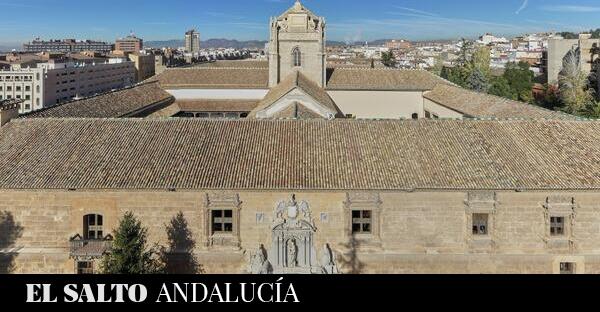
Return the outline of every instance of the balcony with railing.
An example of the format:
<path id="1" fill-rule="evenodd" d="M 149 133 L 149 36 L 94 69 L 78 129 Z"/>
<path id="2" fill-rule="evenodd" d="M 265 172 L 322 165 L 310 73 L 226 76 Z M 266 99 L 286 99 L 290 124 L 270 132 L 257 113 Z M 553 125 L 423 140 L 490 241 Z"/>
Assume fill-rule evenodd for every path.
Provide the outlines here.
<path id="1" fill-rule="evenodd" d="M 112 235 L 108 235 L 103 238 L 99 239 L 84 239 L 81 235 L 77 234 L 69 240 L 70 246 L 70 257 L 77 260 L 89 260 L 98 259 L 109 253 L 112 247 L 113 239 Z"/>

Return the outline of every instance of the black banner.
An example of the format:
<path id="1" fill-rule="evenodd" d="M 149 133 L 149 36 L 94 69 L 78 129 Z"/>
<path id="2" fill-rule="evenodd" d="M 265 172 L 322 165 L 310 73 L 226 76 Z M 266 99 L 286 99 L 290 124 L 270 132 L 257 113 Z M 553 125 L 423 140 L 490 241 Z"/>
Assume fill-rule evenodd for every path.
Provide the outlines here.
<path id="1" fill-rule="evenodd" d="M 232 275 L 130 276 L 96 275 L 83 276 L 71 275 L 0 275 L 0 303 L 30 307 L 54 307 L 80 309 L 84 307 L 133 306 L 187 305 L 191 307 L 231 306 L 236 307 L 245 305 L 278 308 L 285 306 L 290 309 L 322 306 L 327 303 L 334 303 L 339 307 L 355 308 L 373 305 L 418 305 L 429 308 L 468 307 L 474 308 L 483 304 L 497 306 L 519 302 L 520 307 L 527 305 L 535 307 L 569 305 L 582 301 L 573 297 L 588 293 L 593 293 L 600 288 L 600 276 L 521 276 L 499 275 L 495 276 L 427 275 L 290 275 L 283 276 L 269 275 Z M 589 301 L 596 296 L 588 296 Z"/>

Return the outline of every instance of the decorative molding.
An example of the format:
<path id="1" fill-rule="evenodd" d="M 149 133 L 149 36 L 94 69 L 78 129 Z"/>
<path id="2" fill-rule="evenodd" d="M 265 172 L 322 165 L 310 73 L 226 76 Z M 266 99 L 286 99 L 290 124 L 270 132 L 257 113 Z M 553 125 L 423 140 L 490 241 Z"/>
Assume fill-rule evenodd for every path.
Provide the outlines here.
<path id="1" fill-rule="evenodd" d="M 556 252 L 566 252 L 573 253 L 577 248 L 576 239 L 573 233 L 573 229 L 575 226 L 577 207 L 575 199 L 572 195 L 559 194 L 557 195 L 551 195 L 547 197 L 545 202 L 542 204 L 545 228 L 544 229 L 545 233 L 542 238 L 546 245 L 546 247 Z M 565 217 L 565 233 L 561 236 L 552 236 L 550 233 L 551 217 Z"/>
<path id="2" fill-rule="evenodd" d="M 474 191 L 472 192 L 468 192 L 467 197 L 464 202 L 465 203 L 466 221 L 466 232 L 467 244 L 471 251 L 476 253 L 479 252 L 492 252 L 496 248 L 495 239 L 496 218 L 495 217 L 498 205 L 496 192 L 484 191 Z M 487 231 L 487 235 L 478 236 L 473 234 L 472 226 L 473 226 L 473 214 L 488 214 Z"/>
<path id="3" fill-rule="evenodd" d="M 346 225 L 346 232 L 348 237 L 356 240 L 359 249 L 374 250 L 382 250 L 381 231 L 382 213 L 383 213 L 381 197 L 379 193 L 367 192 L 355 192 L 353 193 L 346 193 L 346 200 L 344 203 L 345 210 L 344 217 L 344 222 Z M 352 233 L 352 210 L 369 210 L 372 214 L 372 234 L 361 234 L 357 235 Z"/>
<path id="4" fill-rule="evenodd" d="M 347 209 L 358 209 L 362 208 L 375 209 L 379 210 L 382 204 L 381 198 L 379 193 L 346 193 L 346 200 L 344 204 Z"/>
<path id="5" fill-rule="evenodd" d="M 465 201 L 465 205 L 467 206 L 467 210 L 472 213 L 487 213 L 492 214 L 496 212 L 497 202 L 497 197 L 496 192 L 478 191 L 473 192 L 469 192 Z"/>
<path id="6" fill-rule="evenodd" d="M 222 248 L 239 250 L 241 245 L 240 228 L 240 213 L 242 202 L 239 197 L 239 193 L 221 192 L 207 192 L 205 198 L 203 216 L 204 214 L 204 234 L 206 238 L 205 246 L 209 248 Z M 233 229 L 232 233 L 224 233 L 212 234 L 212 210 L 232 210 L 233 214 L 232 215 Z"/>

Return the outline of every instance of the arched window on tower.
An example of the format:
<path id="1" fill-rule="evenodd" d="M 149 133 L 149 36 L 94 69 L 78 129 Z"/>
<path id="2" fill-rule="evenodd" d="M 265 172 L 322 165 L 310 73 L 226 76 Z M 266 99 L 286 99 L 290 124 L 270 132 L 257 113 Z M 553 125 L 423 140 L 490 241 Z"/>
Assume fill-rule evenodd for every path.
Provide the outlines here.
<path id="1" fill-rule="evenodd" d="M 295 47 L 292 53 L 294 67 L 300 67 L 301 65 L 301 63 L 302 55 L 300 50 L 299 47 Z"/>

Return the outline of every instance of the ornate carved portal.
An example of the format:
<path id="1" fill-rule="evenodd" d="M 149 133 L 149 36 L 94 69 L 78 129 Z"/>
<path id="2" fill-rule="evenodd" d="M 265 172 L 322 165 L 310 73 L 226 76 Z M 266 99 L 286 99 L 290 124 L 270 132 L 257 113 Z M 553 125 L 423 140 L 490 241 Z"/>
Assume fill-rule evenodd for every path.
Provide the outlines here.
<path id="1" fill-rule="evenodd" d="M 314 236 L 317 230 L 314 223 L 308 203 L 304 201 L 298 203 L 294 194 L 290 200 L 280 202 L 274 212 L 274 222 L 272 228 L 272 244 L 270 249 L 267 253 L 262 245 L 252 259 L 250 271 L 255 274 L 337 274 L 338 270 L 334 260 L 334 254 L 327 243 L 321 253 L 321 262 L 317 260 L 317 253 L 314 246 Z"/>

